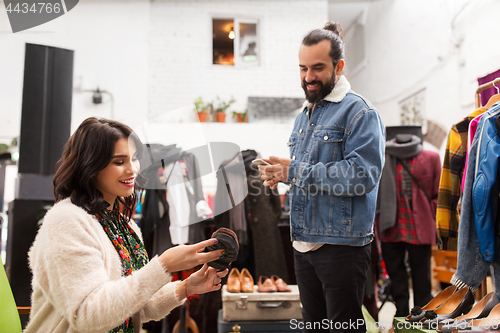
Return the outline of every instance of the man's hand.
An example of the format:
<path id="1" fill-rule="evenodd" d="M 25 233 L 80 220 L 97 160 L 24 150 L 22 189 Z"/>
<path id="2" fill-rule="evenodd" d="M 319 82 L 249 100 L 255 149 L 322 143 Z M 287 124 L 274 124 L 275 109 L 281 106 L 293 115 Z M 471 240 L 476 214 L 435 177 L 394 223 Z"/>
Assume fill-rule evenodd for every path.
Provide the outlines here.
<path id="1" fill-rule="evenodd" d="M 264 181 L 263 185 L 268 186 L 272 189 L 275 189 L 280 181 L 285 182 L 287 181 L 288 173 L 288 169 L 292 159 L 281 158 L 272 156 L 268 159 L 263 160 L 271 164 L 270 166 L 260 165 L 258 167 L 262 175 L 261 177 Z"/>

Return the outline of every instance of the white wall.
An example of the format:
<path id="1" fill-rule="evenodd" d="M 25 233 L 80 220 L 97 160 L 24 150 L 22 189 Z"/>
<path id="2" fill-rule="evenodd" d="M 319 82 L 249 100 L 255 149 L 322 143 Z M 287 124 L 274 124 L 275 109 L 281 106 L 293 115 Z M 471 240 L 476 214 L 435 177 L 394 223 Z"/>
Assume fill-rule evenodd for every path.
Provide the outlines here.
<path id="1" fill-rule="evenodd" d="M 50 22 L 23 32 L 12 34 L 3 2 L 0 5 L 0 120 L 0 139 L 19 136 L 21 113 L 25 42 L 60 47 L 75 51 L 74 66 L 74 88 L 90 89 L 101 88 L 109 91 L 114 95 L 115 103 L 114 107 L 116 119 L 129 121 L 146 112 L 148 96 L 148 40 L 150 3 L 146 1 L 84 1 L 79 2 L 75 8 L 66 14 Z M 109 96 L 104 95 L 103 104 L 96 106 L 91 103 L 92 93 L 80 93 L 75 91 L 73 97 L 72 124 L 73 130 L 84 119 L 90 116 L 110 117 L 111 108 Z"/>
<path id="2" fill-rule="evenodd" d="M 150 42 L 150 76 L 149 85 L 150 91 L 149 110 L 151 115 L 158 115 L 193 102 L 197 96 L 202 96 L 204 100 L 213 100 L 218 95 L 225 100 L 233 96 L 237 101 L 230 110 L 245 110 L 248 96 L 303 97 L 303 92 L 300 86 L 298 66 L 298 51 L 301 40 L 310 30 L 322 26 L 327 20 L 327 1 L 170 1 L 160 0 L 152 3 L 151 7 Z M 257 67 L 241 68 L 230 66 L 212 65 L 212 16 L 251 18 L 259 20 L 260 42 L 262 52 L 261 65 Z M 194 113 L 187 118 L 194 119 Z"/>
<path id="3" fill-rule="evenodd" d="M 367 6 L 365 33 L 367 59 L 366 66 L 350 78 L 353 88 L 372 102 L 380 112 L 386 125 L 400 125 L 398 101 L 426 87 L 426 101 L 427 117 L 441 124 L 447 129 L 474 110 L 474 96 L 477 85 L 477 78 L 500 69 L 500 43 L 496 42 L 496 36 L 500 26 L 498 15 L 500 11 L 500 2 L 493 0 L 478 0 L 474 1 L 460 0 L 424 0 L 418 1 L 396 0 L 371 1 Z"/>

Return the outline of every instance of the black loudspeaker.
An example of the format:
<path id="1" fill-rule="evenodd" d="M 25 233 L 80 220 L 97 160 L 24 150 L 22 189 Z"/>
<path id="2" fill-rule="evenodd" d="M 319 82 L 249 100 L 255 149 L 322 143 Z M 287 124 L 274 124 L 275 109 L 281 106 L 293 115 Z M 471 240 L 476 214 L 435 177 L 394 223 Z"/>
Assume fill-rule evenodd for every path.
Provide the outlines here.
<path id="1" fill-rule="evenodd" d="M 26 44 L 24 80 L 19 157 L 19 173 L 46 175 L 53 175 L 55 171 L 55 166 L 61 155 L 63 147 L 70 135 L 73 76 L 73 67 L 74 51 L 41 45 Z"/>
<path id="2" fill-rule="evenodd" d="M 42 216 L 46 205 L 53 205 L 54 201 L 52 179 L 55 172 L 56 162 L 60 159 L 64 145 L 70 136 L 73 70 L 74 51 L 40 45 L 26 44 L 24 81 L 18 168 L 19 173 L 16 186 L 16 199 L 9 204 L 8 215 L 9 219 L 6 258 L 6 268 L 14 297 L 18 306 L 30 306 L 30 301 L 32 276 L 29 269 L 27 255 L 38 229 L 37 223 Z M 28 316 L 21 316 L 21 320 L 24 327 L 28 319 Z"/>
<path id="3" fill-rule="evenodd" d="M 6 250 L 7 255 L 7 259 L 5 267 L 9 277 L 9 281 L 17 306 L 30 306 L 31 302 L 31 283 L 32 275 L 28 265 L 28 259 L 27 255 L 30 247 L 34 240 L 38 229 L 37 225 L 38 217 L 43 216 L 45 212 L 44 207 L 48 205 L 53 205 L 54 201 L 36 200 L 24 200 L 16 199 L 8 204 L 8 238 Z M 25 327 L 29 316 L 21 316 L 22 326 Z"/>

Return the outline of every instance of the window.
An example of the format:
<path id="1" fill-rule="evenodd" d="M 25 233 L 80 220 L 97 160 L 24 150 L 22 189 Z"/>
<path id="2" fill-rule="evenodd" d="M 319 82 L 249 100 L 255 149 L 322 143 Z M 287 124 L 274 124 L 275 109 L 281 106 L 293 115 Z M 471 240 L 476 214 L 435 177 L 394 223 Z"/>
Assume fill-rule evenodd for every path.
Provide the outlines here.
<path id="1" fill-rule="evenodd" d="M 250 66 L 259 64 L 259 58 L 258 21 L 253 20 L 213 18 L 213 64 L 222 65 Z"/>
<path id="2" fill-rule="evenodd" d="M 424 88 L 409 96 L 399 102 L 401 125 L 422 125 L 422 132 L 424 135 L 427 133 L 426 110 L 426 101 L 425 97 L 426 89 Z"/>

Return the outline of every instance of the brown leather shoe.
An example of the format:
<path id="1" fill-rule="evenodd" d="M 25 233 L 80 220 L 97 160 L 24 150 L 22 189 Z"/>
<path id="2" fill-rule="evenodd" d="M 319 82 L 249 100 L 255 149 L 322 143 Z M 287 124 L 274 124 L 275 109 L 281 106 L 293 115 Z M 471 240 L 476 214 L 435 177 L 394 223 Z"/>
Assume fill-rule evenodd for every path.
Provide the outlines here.
<path id="1" fill-rule="evenodd" d="M 226 286 L 227 284 L 227 291 L 230 292 L 235 293 L 239 293 L 241 290 L 240 273 L 238 269 L 237 268 L 233 268 L 230 272 L 228 276 Z"/>
<path id="2" fill-rule="evenodd" d="M 258 286 L 258 291 L 261 292 L 275 292 L 278 290 L 276 286 L 269 277 L 265 276 L 261 276 L 259 277 Z"/>
<path id="3" fill-rule="evenodd" d="M 241 272 L 240 274 L 241 292 L 250 293 L 254 292 L 254 282 L 253 278 L 249 272 L 245 267 Z"/>
<path id="4" fill-rule="evenodd" d="M 277 287 L 277 291 L 282 292 L 290 292 L 292 291 L 290 287 L 279 277 L 275 275 L 272 275 L 271 277 L 272 281 L 276 286 Z"/>

